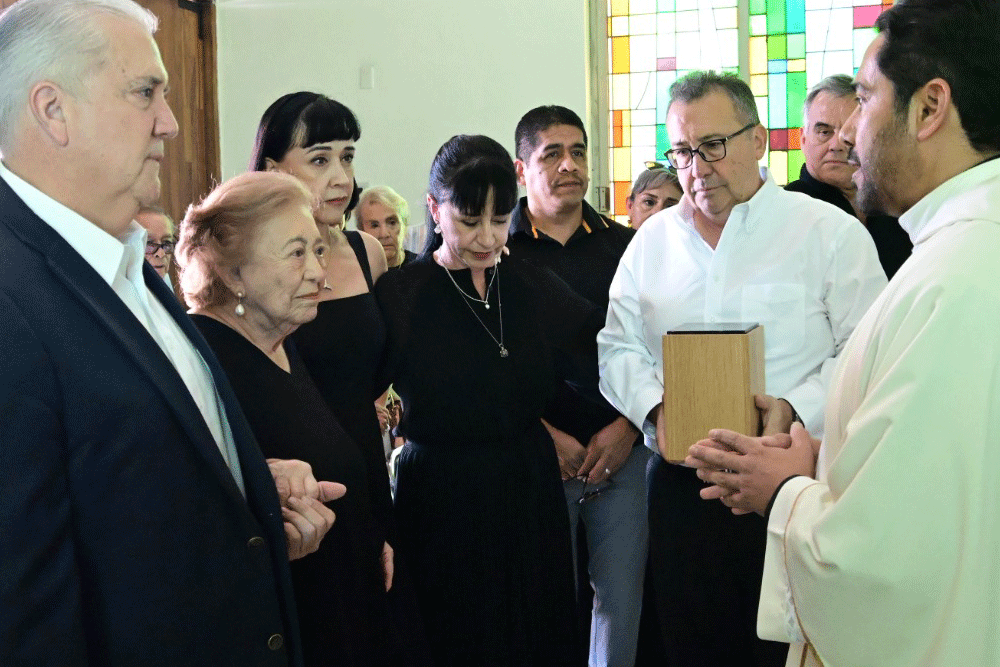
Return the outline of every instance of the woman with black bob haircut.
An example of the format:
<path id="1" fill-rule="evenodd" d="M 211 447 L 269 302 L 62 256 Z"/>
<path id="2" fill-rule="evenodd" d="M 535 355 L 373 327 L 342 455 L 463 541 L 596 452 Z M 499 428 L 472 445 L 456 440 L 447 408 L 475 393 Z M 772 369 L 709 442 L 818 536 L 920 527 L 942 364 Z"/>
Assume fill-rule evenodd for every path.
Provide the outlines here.
<path id="1" fill-rule="evenodd" d="M 298 92 L 280 97 L 265 111 L 259 125 L 249 168 L 255 171 L 279 171 L 289 173 L 305 184 L 314 199 L 313 216 L 325 245 L 325 277 L 315 320 L 304 324 L 290 336 L 304 364 L 337 421 L 358 446 L 364 456 L 371 493 L 371 503 L 383 544 L 382 559 L 387 576 L 395 570 L 392 504 L 384 450 L 374 402 L 389 386 L 376 384 L 376 373 L 383 360 L 386 335 L 385 325 L 373 293 L 375 282 L 386 272 L 386 258 L 380 242 L 366 233 L 344 230 L 345 213 L 358 198 L 354 170 L 355 143 L 362 133 L 357 118 L 345 105 L 314 92 Z M 406 580 L 395 576 L 389 594 L 391 604 L 405 607 Z"/>
<path id="2" fill-rule="evenodd" d="M 510 153 L 488 136 L 455 136 L 438 151 L 431 168 L 427 197 L 431 237 L 419 258 L 386 275 L 375 288 L 390 330 L 386 372 L 406 407 L 398 430 L 407 441 L 399 460 L 396 499 L 400 551 L 410 565 L 435 665 L 576 665 L 581 649 L 575 633 L 574 593 L 568 518 L 555 448 L 541 420 L 557 381 L 571 380 L 596 386 L 596 380 L 570 371 L 585 367 L 586 350 L 593 347 L 604 317 L 551 273 L 508 258 L 500 264 L 517 195 L 516 175 Z"/>

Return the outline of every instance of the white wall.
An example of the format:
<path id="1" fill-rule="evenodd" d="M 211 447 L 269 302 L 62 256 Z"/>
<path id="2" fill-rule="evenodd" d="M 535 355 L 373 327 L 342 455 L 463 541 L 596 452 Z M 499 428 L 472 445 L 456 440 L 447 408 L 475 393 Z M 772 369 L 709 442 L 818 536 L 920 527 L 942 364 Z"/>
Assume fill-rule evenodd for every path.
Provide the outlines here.
<path id="1" fill-rule="evenodd" d="M 525 111 L 541 104 L 562 104 L 587 118 L 587 3 L 583 0 L 217 0 L 219 91 L 222 175 L 225 179 L 245 170 L 260 115 L 280 95 L 300 90 L 319 91 L 347 105 L 358 116 L 362 129 L 355 165 L 357 179 L 362 185 L 389 184 L 411 203 L 411 225 L 423 222 L 427 172 L 437 148 L 455 133 L 480 133 L 496 138 L 512 152 L 515 125 Z M 363 65 L 375 66 L 375 88 L 360 89 L 359 74 Z"/>

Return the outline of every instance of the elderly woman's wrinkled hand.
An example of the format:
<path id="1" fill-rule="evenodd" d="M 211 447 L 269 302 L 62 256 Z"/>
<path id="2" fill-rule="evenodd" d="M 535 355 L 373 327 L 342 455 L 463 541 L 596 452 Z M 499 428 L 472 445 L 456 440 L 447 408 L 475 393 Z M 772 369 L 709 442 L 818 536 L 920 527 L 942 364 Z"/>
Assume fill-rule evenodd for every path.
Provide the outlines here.
<path id="1" fill-rule="evenodd" d="M 303 461 L 298 460 L 266 459 L 277 489 L 282 506 L 288 507 L 287 502 L 290 497 L 305 498 L 317 498 L 319 494 L 318 487 L 318 482 L 313 475 L 311 465 Z"/>
<path id="2" fill-rule="evenodd" d="M 282 513 L 287 543 L 287 550 L 289 561 L 301 558 L 314 552 L 318 549 L 323 538 L 332 526 L 335 520 L 334 512 L 324 505 L 319 499 L 311 498 L 302 499 L 293 496 L 288 499 L 288 507 L 282 507 Z"/>
<path id="3" fill-rule="evenodd" d="M 327 481 L 317 481 L 313 475 L 311 466 L 306 462 L 299 460 L 268 459 L 267 462 L 272 474 L 282 507 L 289 507 L 288 500 L 293 497 L 303 499 L 307 498 L 316 499 L 323 503 L 332 501 L 341 497 L 346 493 L 346 487 L 339 483 Z"/>

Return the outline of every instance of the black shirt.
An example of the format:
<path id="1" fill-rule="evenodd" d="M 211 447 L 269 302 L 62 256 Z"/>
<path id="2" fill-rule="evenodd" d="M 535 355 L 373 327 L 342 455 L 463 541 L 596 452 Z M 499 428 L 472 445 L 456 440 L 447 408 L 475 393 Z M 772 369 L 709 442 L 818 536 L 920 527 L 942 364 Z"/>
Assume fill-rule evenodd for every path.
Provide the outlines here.
<path id="1" fill-rule="evenodd" d="M 399 268 L 407 264 L 415 259 L 419 255 L 409 250 L 403 249 L 404 256 L 402 262 L 398 265 L 394 267 L 387 267 L 390 269 L 394 269 Z"/>
<path id="2" fill-rule="evenodd" d="M 508 243 L 511 256 L 553 271 L 577 293 L 605 313 L 609 303 L 609 289 L 622 255 L 636 231 L 602 216 L 584 200 L 583 205 L 583 221 L 564 245 L 534 227 L 527 215 L 527 199 L 523 196 L 514 210 Z M 593 435 L 619 417 L 619 413 L 593 388 L 588 388 L 585 398 L 564 382 L 557 387 L 556 394 L 544 417 L 555 427 L 571 435 L 585 447 Z M 592 357 L 593 368 L 597 368 L 597 350 L 595 342 Z"/>
<path id="3" fill-rule="evenodd" d="M 911 254 L 912 244 L 907 233 L 901 228 L 896 218 L 880 213 L 873 213 L 867 217 L 865 225 L 873 239 L 877 250 L 880 262 L 888 278 L 891 278 Z M 791 182 L 784 188 L 789 191 L 800 192 L 834 205 L 856 218 L 855 211 L 849 201 L 839 189 L 813 178 L 804 164 L 801 169 L 799 180 Z"/>

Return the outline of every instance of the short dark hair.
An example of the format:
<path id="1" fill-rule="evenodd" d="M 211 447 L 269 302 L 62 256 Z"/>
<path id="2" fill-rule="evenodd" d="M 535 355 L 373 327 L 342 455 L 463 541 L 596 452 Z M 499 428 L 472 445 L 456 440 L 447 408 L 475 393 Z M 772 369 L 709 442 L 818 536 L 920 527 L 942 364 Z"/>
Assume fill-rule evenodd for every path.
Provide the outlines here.
<path id="1" fill-rule="evenodd" d="M 513 210 L 518 200 L 517 177 L 510 154 L 497 141 L 482 135 L 456 135 L 443 145 L 437 153 L 431 167 L 427 193 L 439 204 L 450 203 L 465 215 L 478 215 L 483 212 L 489 192 L 493 190 L 495 211 L 505 215 Z M 423 254 L 431 252 L 441 246 L 443 240 L 441 234 L 434 231 L 434 223 L 429 209 L 427 219 L 429 231 Z"/>
<path id="2" fill-rule="evenodd" d="M 734 74 L 728 73 L 717 73 L 713 71 L 694 71 L 672 83 L 670 90 L 670 106 L 675 102 L 690 103 L 716 91 L 724 92 L 732 102 L 739 121 L 745 124 L 761 124 L 754 96 L 747 83 Z"/>
<path id="3" fill-rule="evenodd" d="M 877 60 L 879 69 L 894 85 L 896 111 L 900 113 L 907 109 L 914 93 L 931 79 L 940 78 L 947 82 L 964 131 L 972 147 L 979 152 L 1000 151 L 1000 115 L 997 111 L 997 101 L 1000 97 L 1000 77 L 995 59 L 1000 51 L 1000 3 L 995 0 L 900 0 L 878 17 L 875 27 L 885 39 Z"/>
<path id="4" fill-rule="evenodd" d="M 303 91 L 282 96 L 268 107 L 260 121 L 249 166 L 250 171 L 265 171 L 267 158 L 279 163 L 293 147 L 306 147 L 330 141 L 357 141 L 361 135 L 361 129 L 356 116 L 344 105 L 321 94 Z"/>
<path id="5" fill-rule="evenodd" d="M 584 145 L 588 144 L 587 133 L 582 120 L 576 113 L 566 107 L 555 105 L 548 105 L 534 108 L 522 116 L 515 129 L 515 150 L 518 160 L 526 161 L 538 146 L 539 142 L 538 135 L 550 127 L 561 124 L 576 127 L 582 132 Z"/>

